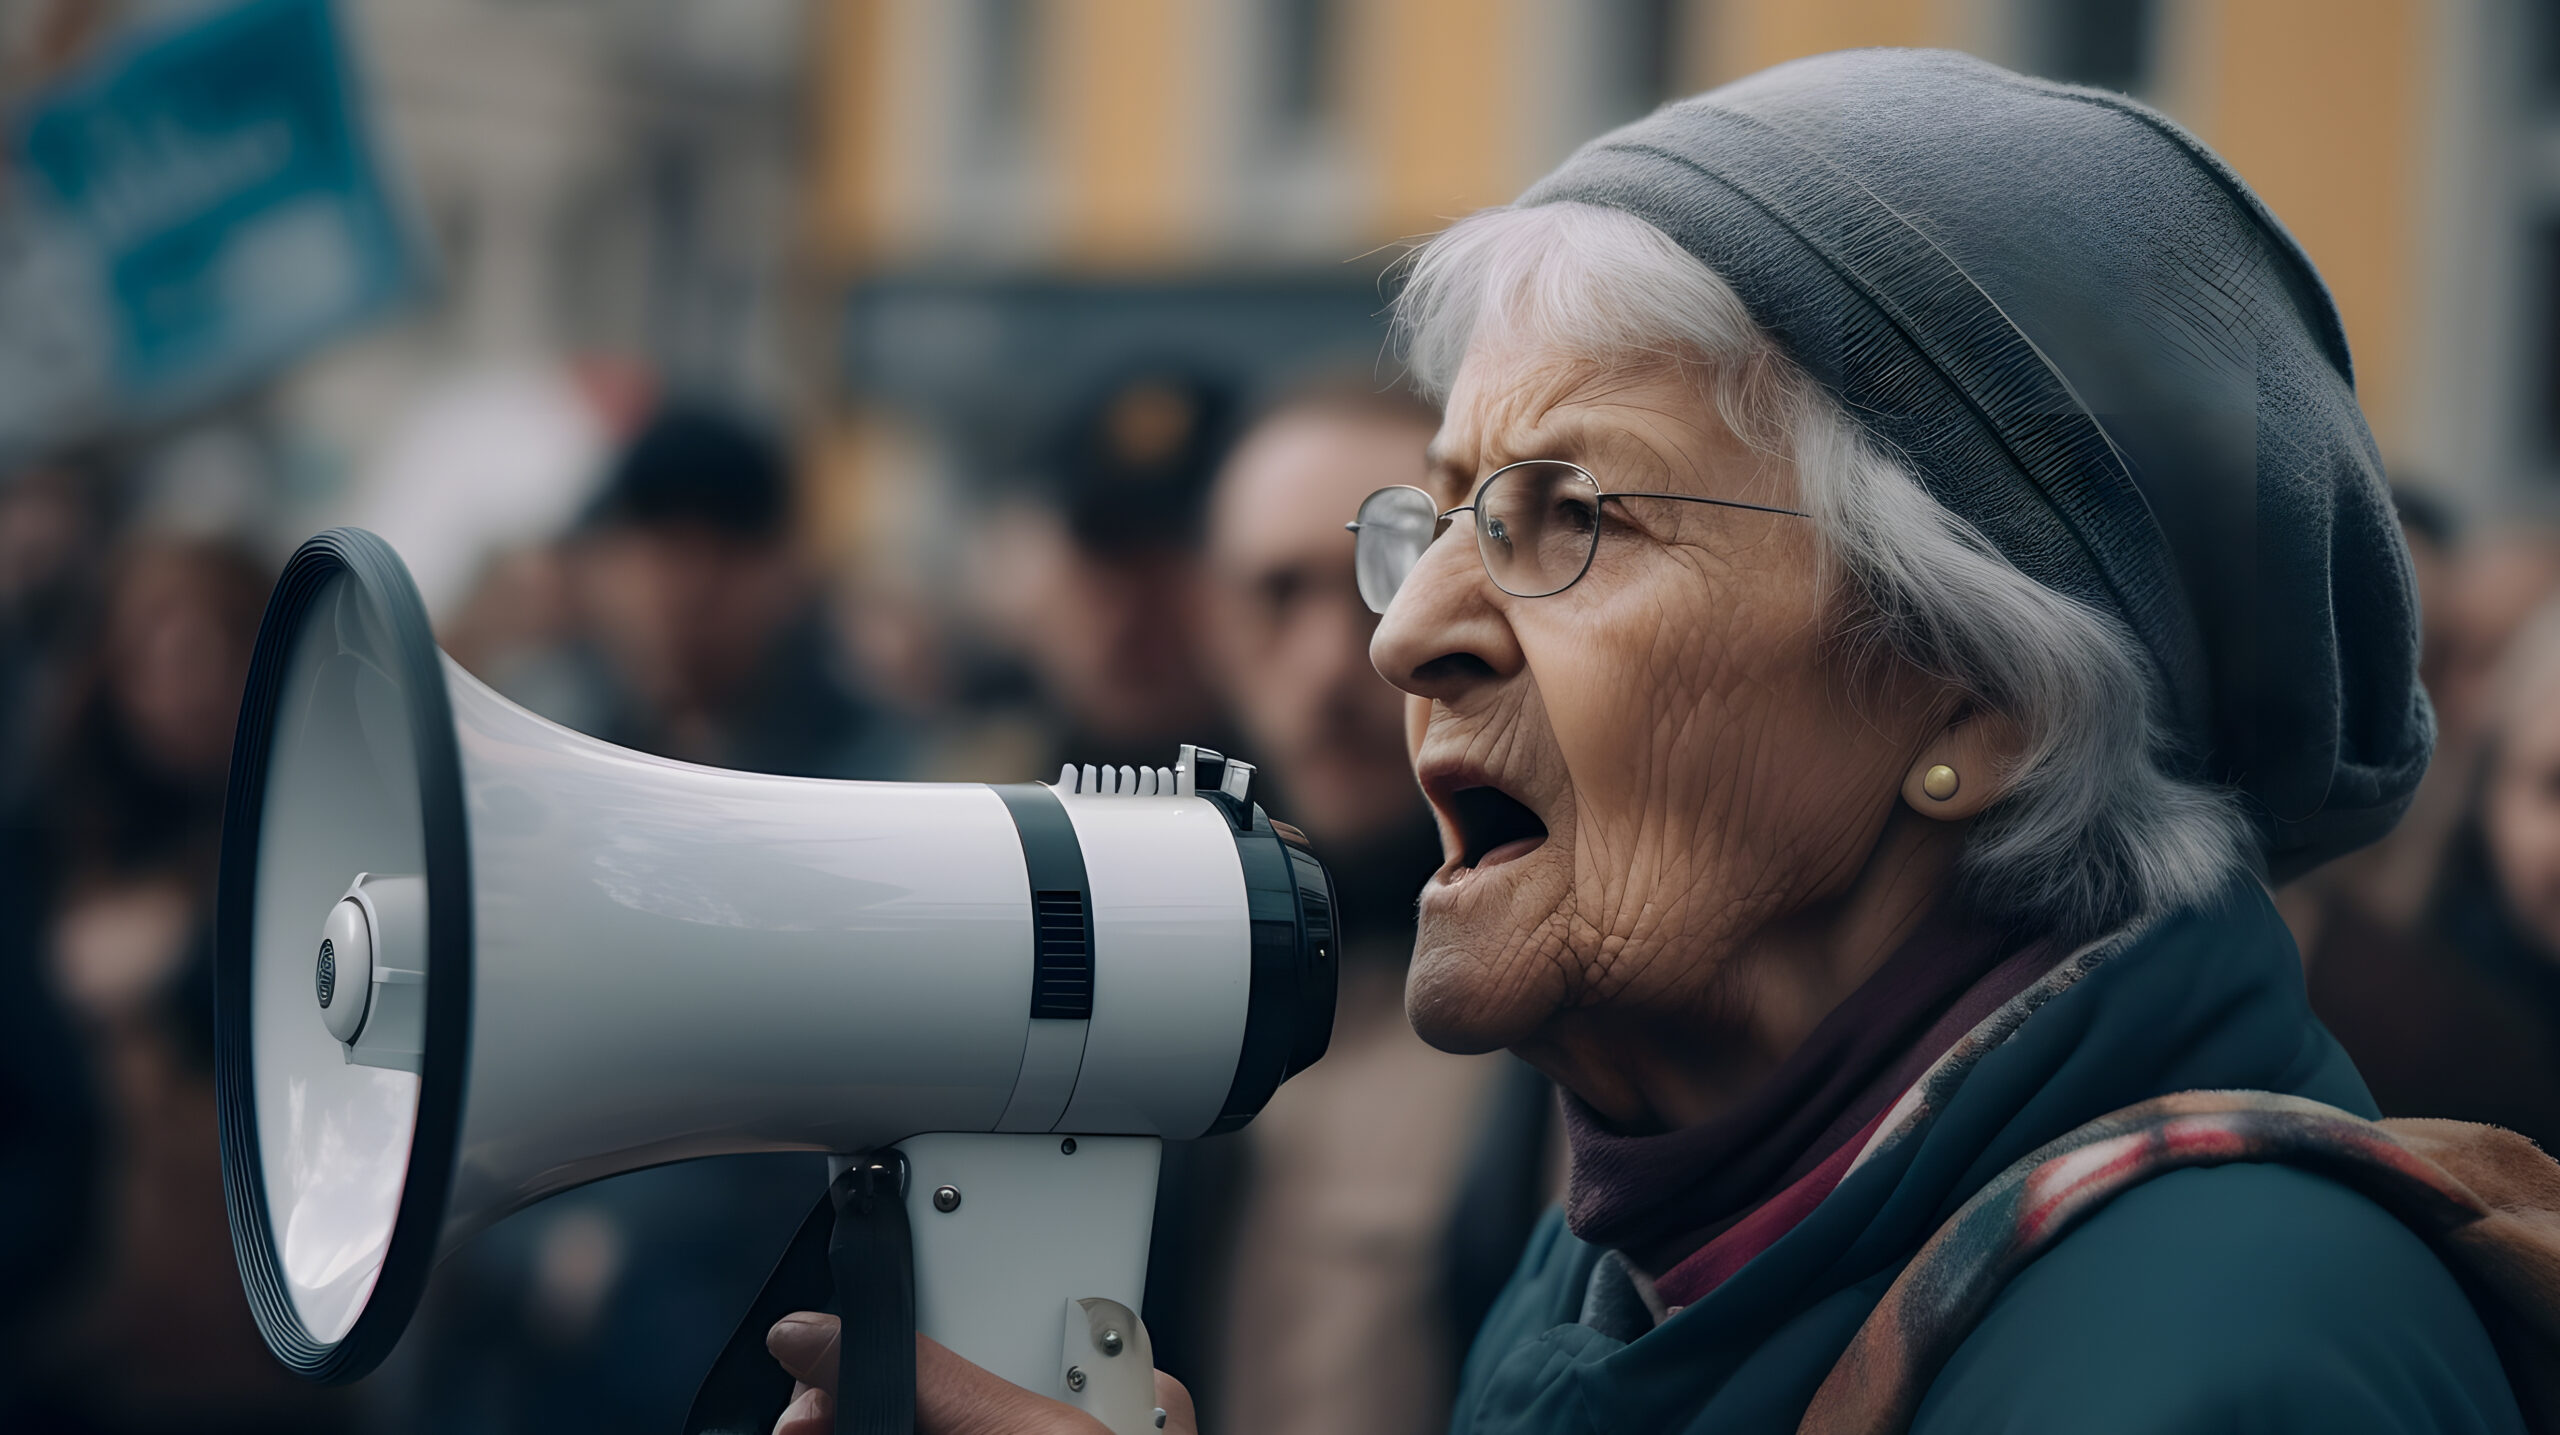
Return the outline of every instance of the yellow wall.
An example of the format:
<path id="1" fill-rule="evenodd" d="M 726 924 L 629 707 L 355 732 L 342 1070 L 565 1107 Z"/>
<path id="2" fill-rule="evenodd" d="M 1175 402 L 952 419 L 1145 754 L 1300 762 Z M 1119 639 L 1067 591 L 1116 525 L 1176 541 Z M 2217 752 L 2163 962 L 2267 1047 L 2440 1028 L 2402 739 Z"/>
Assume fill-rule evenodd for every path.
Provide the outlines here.
<path id="1" fill-rule="evenodd" d="M 877 152 L 880 148 L 879 87 L 872 82 L 873 57 L 884 51 L 890 32 L 878 5 L 854 0 L 838 0 L 818 12 L 812 23 L 820 78 L 813 97 L 812 184 L 807 220 L 816 252 L 831 266 L 846 265 L 874 246 L 881 190 Z"/>
<path id="2" fill-rule="evenodd" d="M 2422 77 L 2428 70 L 2430 30 L 2423 0 L 2226 0 L 2207 11 L 2205 43 L 2220 59 L 2197 89 L 2190 119 L 2202 137 L 2224 155 L 2303 244 L 2336 296 L 2356 359 L 2360 399 L 2387 455 L 2406 432 L 2411 385 L 2410 350 L 2416 340 L 2418 165 L 2426 118 Z"/>
<path id="3" fill-rule="evenodd" d="M 1845 48 L 1876 46 L 1921 46 L 1953 43 L 1952 18 L 1945 0 L 1710 0 L 1705 9 L 1707 39 L 1703 47 L 1709 84 L 1735 78 L 1788 59 Z"/>
<path id="4" fill-rule="evenodd" d="M 2335 291 L 2356 351 L 2366 409 L 2388 448 L 2405 427 L 2420 259 L 2416 238 L 2419 150 L 2429 106 L 2427 0 L 2161 0 L 2174 43 L 2164 44 L 2161 92 L 2183 120 L 2227 156 L 2301 240 Z M 1037 145 L 1056 172 L 1056 264 L 1126 269 L 1206 261 L 1204 117 L 1212 103 L 1207 6 L 1196 0 L 1043 0 Z M 1513 6 L 1496 0 L 1360 0 L 1345 5 L 1343 155 L 1367 193 L 1365 233 L 1345 238 L 1344 256 L 1372 244 L 1420 236 L 1473 209 L 1507 199 L 1525 181 L 1519 93 L 1535 81 L 1539 56 L 1525 53 Z M 916 115 L 931 112 L 930 73 L 914 62 L 936 0 L 826 0 L 816 36 L 824 58 L 816 99 L 814 229 L 820 254 L 840 271 L 931 245 L 929 152 L 915 141 Z M 1984 0 L 1686 0 L 1681 29 L 1686 79 L 1709 84 L 1803 54 L 1865 44 L 1961 44 L 1975 40 Z"/>
<path id="5" fill-rule="evenodd" d="M 1507 201 L 1520 184 L 1515 86 L 1528 82 L 1500 6 L 1480 0 L 1376 0 L 1347 7 L 1353 103 L 1351 148 L 1372 169 L 1374 189 L 1372 236 L 1379 241 L 1421 237 L 1478 208 Z"/>
<path id="6" fill-rule="evenodd" d="M 1050 0 L 1041 16 L 1056 106 L 1064 251 L 1071 260 L 1108 268 L 1167 261 L 1185 249 L 1196 231 L 1195 158 L 1186 142 L 1200 133 L 1199 36 L 1204 7 L 1189 0 Z"/>

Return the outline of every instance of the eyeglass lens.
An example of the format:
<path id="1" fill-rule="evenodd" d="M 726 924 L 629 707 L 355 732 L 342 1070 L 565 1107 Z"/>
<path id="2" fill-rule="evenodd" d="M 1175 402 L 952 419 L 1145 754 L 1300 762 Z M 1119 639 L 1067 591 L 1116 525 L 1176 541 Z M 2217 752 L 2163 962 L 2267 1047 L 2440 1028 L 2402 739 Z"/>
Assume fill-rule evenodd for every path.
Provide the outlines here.
<path id="1" fill-rule="evenodd" d="M 1596 483 L 1579 469 L 1560 463 L 1530 462 L 1499 470 L 1479 491 L 1477 498 L 1478 545 L 1488 572 L 1500 589 L 1516 597 L 1543 597 L 1559 592 L 1579 578 L 1591 560 L 1597 539 L 1599 494 Z"/>
<path id="2" fill-rule="evenodd" d="M 1596 483 L 1578 468 L 1557 462 L 1527 462 L 1500 469 L 1478 491 L 1475 499 L 1477 542 L 1487 572 L 1501 590 L 1518 597 L 1546 597 L 1570 586 L 1586 569 L 1596 548 L 1600 494 Z M 1383 614 L 1437 533 L 1438 515 L 1430 495 L 1415 487 L 1381 489 L 1364 502 L 1357 517 L 1355 566 L 1362 598 L 1373 611 Z"/>
<path id="3" fill-rule="evenodd" d="M 1383 614 L 1435 536 L 1438 509 L 1429 494 L 1415 487 L 1402 486 L 1379 490 L 1364 501 L 1356 516 L 1355 571 L 1361 596 L 1372 611 Z"/>

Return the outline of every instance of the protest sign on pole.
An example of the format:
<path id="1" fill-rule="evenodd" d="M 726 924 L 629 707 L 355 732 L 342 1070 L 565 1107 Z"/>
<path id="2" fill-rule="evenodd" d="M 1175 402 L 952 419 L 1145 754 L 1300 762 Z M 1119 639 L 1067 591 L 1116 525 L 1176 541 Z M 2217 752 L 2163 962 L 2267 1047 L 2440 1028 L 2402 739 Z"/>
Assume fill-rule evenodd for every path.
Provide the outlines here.
<path id="1" fill-rule="evenodd" d="M 199 10 L 128 35 L 33 96 L 8 118 L 5 186 L 0 188 L 0 455 L 25 452 L 71 437 L 160 419 L 235 391 L 396 304 L 417 284 L 416 252 L 384 180 L 329 0 L 251 0 Z"/>

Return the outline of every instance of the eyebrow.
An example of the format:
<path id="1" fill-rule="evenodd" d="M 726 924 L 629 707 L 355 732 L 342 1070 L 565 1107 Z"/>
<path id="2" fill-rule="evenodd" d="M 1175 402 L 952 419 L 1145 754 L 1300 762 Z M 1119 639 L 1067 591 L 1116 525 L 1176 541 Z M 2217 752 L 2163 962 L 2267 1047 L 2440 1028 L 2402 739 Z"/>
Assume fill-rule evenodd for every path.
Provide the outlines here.
<path id="1" fill-rule="evenodd" d="M 1766 464 L 1753 461 L 1732 469 L 1720 460 L 1703 460 L 1692 466 L 1693 477 L 1683 480 L 1664 470 L 1661 453 L 1621 424 L 1582 414 L 1571 414 L 1531 428 L 1525 443 L 1482 443 L 1480 466 L 1468 473 L 1435 443 L 1425 451 L 1431 465 L 1431 488 L 1437 502 L 1440 484 L 1446 481 L 1457 505 L 1471 501 L 1477 483 L 1504 466 L 1537 459 L 1570 462 L 1589 470 L 1604 492 L 1632 494 L 1694 490 L 1694 496 L 1718 503 L 1734 502 L 1750 507 L 1780 504 L 1779 511 L 1790 512 L 1789 499 L 1762 491 Z"/>
<path id="2" fill-rule="evenodd" d="M 1495 443 L 1479 445 L 1482 457 L 1473 469 L 1463 466 L 1435 440 L 1424 453 L 1434 485 L 1445 482 L 1462 503 L 1484 476 L 1511 464 L 1541 459 L 1586 463 L 1612 451 L 1641 446 L 1624 437 L 1614 426 L 1593 419 L 1568 417 L 1533 431 L 1526 442 L 1510 445 Z M 1603 478 L 1603 488 L 1620 487 Z"/>
<path id="3" fill-rule="evenodd" d="M 1452 492 L 1464 492 L 1473 481 L 1473 470 L 1462 466 L 1435 442 L 1425 450 L 1426 468 L 1424 487 L 1433 492 L 1436 502 L 1441 490 Z"/>

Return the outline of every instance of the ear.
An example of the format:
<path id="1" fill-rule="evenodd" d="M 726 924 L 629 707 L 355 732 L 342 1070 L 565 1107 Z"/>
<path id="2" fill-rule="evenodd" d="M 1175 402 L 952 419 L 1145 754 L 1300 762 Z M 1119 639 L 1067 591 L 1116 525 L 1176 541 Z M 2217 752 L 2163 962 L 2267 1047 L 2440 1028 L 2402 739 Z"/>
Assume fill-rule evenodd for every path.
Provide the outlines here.
<path id="1" fill-rule="evenodd" d="M 1975 817 L 2004 794 L 2025 756 L 2025 735 L 2014 719 L 1969 702 L 1923 747 L 1905 773 L 1901 797 L 1914 811 L 1933 819 L 1953 821 Z"/>

